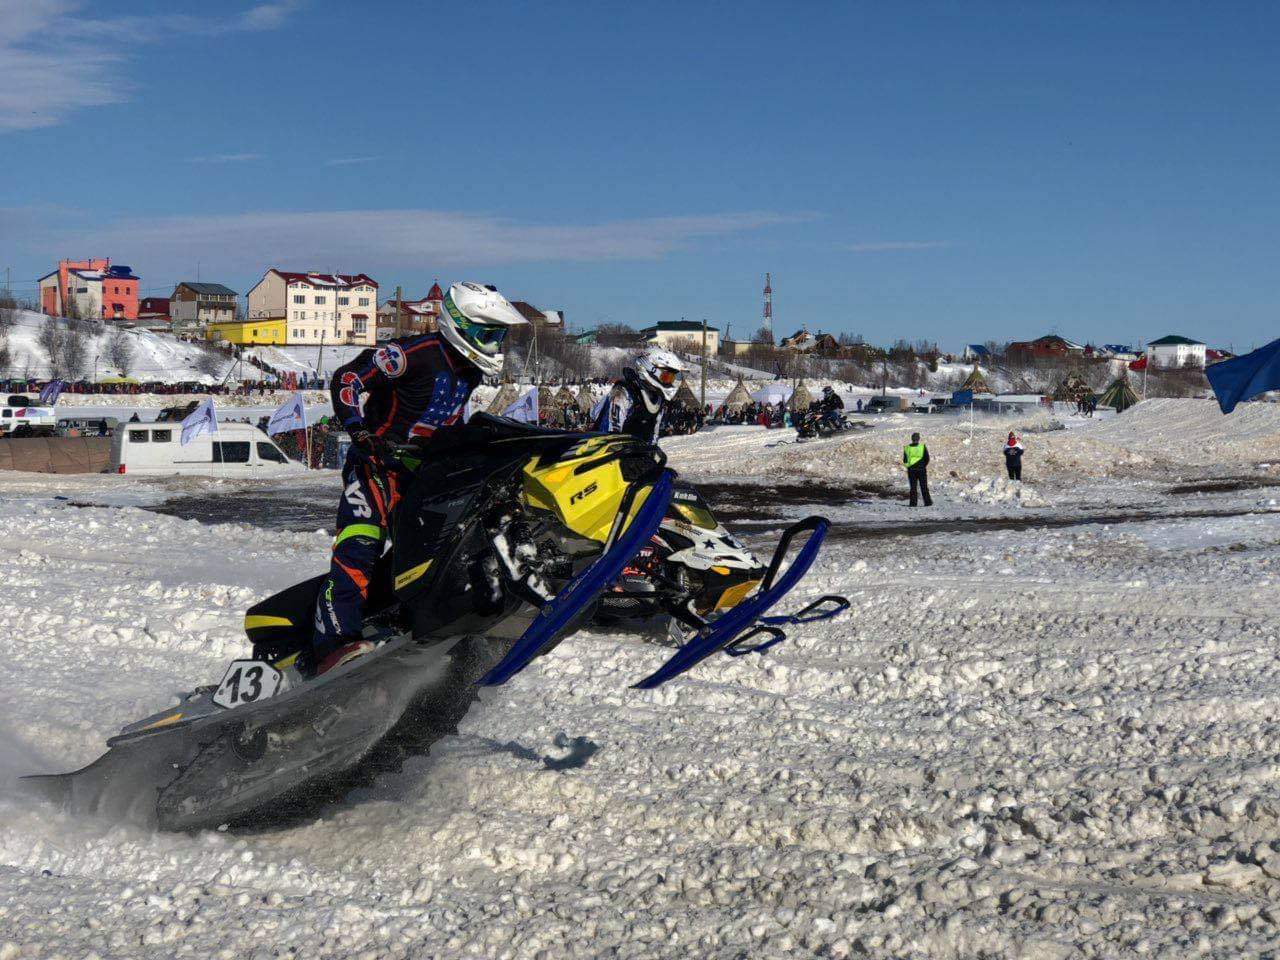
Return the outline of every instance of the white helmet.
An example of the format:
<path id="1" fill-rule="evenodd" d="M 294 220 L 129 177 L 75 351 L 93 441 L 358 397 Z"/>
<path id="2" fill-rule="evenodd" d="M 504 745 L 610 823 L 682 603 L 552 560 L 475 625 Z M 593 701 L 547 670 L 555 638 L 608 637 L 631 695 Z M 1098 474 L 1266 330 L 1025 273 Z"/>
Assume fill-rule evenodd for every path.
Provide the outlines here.
<path id="1" fill-rule="evenodd" d="M 642 381 L 656 390 L 668 401 L 672 400 L 677 392 L 679 379 L 686 367 L 673 352 L 659 348 L 652 348 L 637 362 L 637 372 Z"/>
<path id="2" fill-rule="evenodd" d="M 446 341 L 488 376 L 497 376 L 503 368 L 502 344 L 509 328 L 529 323 L 495 287 L 468 282 L 453 283 L 444 297 L 441 311 L 437 321 L 439 331 Z"/>

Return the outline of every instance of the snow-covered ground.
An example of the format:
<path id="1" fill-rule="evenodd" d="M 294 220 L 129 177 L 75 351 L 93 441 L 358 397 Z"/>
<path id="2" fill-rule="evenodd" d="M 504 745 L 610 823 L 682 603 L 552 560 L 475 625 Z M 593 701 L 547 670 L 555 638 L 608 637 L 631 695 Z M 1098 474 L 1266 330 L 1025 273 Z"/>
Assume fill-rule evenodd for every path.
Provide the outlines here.
<path id="1" fill-rule="evenodd" d="M 763 546 L 790 517 L 821 508 L 837 521 L 831 542 L 796 599 L 842 591 L 854 608 L 838 621 L 795 628 L 767 657 L 717 658 L 653 693 L 628 689 L 668 652 L 617 633 L 584 631 L 483 700 L 456 736 L 303 824 L 250 834 L 161 835 L 91 817 L 71 817 L 0 784 L 0 957 L 74 957 L 887 957 L 1264 956 L 1280 941 L 1280 656 L 1280 518 L 1277 513 L 1280 407 L 1248 405 L 1227 419 L 1209 405 L 1180 400 L 1056 430 L 1050 416 L 967 422 L 944 417 L 885 417 L 857 436 L 794 445 L 788 432 L 735 427 L 666 443 L 675 467 L 712 486 Z M 252 484 L 0 475 L 0 533 L 11 547 L 0 559 L 0 769 L 4 774 L 71 769 L 94 758 L 119 725 L 165 704 L 170 693 L 215 678 L 223 661 L 244 650 L 240 617 L 251 601 L 325 567 L 328 536 L 237 525 L 206 526 L 137 508 L 177 494 L 254 500 Z M 931 448 L 937 507 L 909 512 L 901 500 L 900 444 L 915 428 Z M 561 735 L 590 738 L 601 749 L 580 768 L 555 771 L 534 760 Z M 1000 441 L 1011 427 L 1025 438 L 1027 484 L 1001 480 Z M 308 477 L 305 496 L 337 495 L 335 474 Z"/>

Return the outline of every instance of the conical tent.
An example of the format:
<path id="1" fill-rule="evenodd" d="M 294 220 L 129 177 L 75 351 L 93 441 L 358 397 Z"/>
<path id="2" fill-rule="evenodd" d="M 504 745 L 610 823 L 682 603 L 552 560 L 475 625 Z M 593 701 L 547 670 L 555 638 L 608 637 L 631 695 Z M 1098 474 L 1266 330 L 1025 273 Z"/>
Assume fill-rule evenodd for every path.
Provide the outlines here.
<path id="1" fill-rule="evenodd" d="M 992 393 L 981 372 L 979 367 L 976 363 L 974 368 L 961 386 L 960 390 L 969 390 L 975 393 Z"/>
<path id="2" fill-rule="evenodd" d="M 1115 409 L 1118 414 L 1138 403 L 1140 399 L 1129 384 L 1127 376 L 1122 375 L 1109 386 L 1099 400 L 1099 405 Z"/>
<path id="3" fill-rule="evenodd" d="M 558 407 L 567 408 L 576 405 L 577 397 L 567 385 L 563 385 L 556 394 L 554 401 Z"/>
<path id="4" fill-rule="evenodd" d="M 1077 371 L 1071 371 L 1059 384 L 1054 392 L 1053 397 L 1054 401 L 1077 402 L 1092 395 L 1092 390 L 1082 375 Z"/>
<path id="5" fill-rule="evenodd" d="M 580 388 L 577 394 L 576 401 L 579 410 L 584 413 L 589 413 L 594 407 L 597 402 L 589 384 L 583 384 Z"/>
<path id="6" fill-rule="evenodd" d="M 751 403 L 751 398 L 742 377 L 739 377 L 737 382 L 724 402 L 724 408 L 726 412 L 737 413 Z"/>
<path id="7" fill-rule="evenodd" d="M 555 393 L 549 386 L 543 385 L 538 386 L 538 400 L 540 417 L 554 408 L 556 408 Z"/>
<path id="8" fill-rule="evenodd" d="M 794 412 L 804 411 L 808 410 L 809 406 L 812 402 L 812 397 L 803 380 L 801 380 L 795 389 L 790 398 L 788 405 L 790 410 Z"/>
<path id="9" fill-rule="evenodd" d="M 491 414 L 500 415 L 520 398 L 521 394 L 517 387 L 514 383 L 503 383 L 485 410 Z"/>
<path id="10" fill-rule="evenodd" d="M 687 408 L 695 411 L 699 409 L 700 405 L 687 380 L 682 380 L 679 388 L 674 399 L 674 403 L 685 406 Z"/>

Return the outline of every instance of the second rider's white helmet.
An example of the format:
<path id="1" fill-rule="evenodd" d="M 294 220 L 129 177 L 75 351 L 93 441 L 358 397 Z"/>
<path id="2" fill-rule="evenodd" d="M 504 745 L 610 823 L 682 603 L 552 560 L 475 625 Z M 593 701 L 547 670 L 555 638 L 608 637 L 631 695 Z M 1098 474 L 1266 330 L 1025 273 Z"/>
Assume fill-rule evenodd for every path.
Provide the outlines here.
<path id="1" fill-rule="evenodd" d="M 503 366 L 502 344 L 510 328 L 529 323 L 495 287 L 468 282 L 460 282 L 452 284 L 443 300 L 441 312 L 437 322 L 439 331 L 446 341 L 477 367 L 487 376 L 498 376 Z"/>
<path id="2" fill-rule="evenodd" d="M 664 398 L 669 401 L 673 399 L 678 389 L 679 380 L 686 367 L 675 354 L 665 349 L 656 348 L 648 351 L 637 363 L 637 373 L 644 383 L 661 393 Z"/>

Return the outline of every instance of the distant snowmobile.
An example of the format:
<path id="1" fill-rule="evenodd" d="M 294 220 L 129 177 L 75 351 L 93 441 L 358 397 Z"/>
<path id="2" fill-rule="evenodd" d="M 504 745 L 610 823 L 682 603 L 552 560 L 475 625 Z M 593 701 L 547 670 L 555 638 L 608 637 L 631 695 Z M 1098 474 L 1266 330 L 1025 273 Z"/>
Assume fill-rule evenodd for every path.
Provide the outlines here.
<path id="1" fill-rule="evenodd" d="M 443 431 L 399 452 L 408 468 L 428 459 L 433 466 L 409 487 L 397 511 L 392 545 L 371 588 L 363 635 L 377 645 L 372 652 L 314 678 L 298 664 L 311 643 L 313 611 L 323 575 L 304 581 L 250 608 L 244 620 L 254 657 L 230 663 L 218 684 L 196 688 L 173 707 L 125 727 L 98 761 L 75 773 L 28 778 L 46 793 L 81 811 L 120 815 L 175 831 L 216 827 L 303 795 L 354 767 L 400 723 L 416 724 L 419 745 L 454 731 L 476 697 L 476 686 L 503 684 L 590 619 L 601 595 L 654 540 L 672 503 L 674 478 L 658 448 L 624 435 L 572 434 L 478 414 L 468 425 Z M 833 615 L 837 610 L 820 600 L 793 617 L 767 614 L 799 581 L 816 558 L 829 526 L 824 518 L 812 517 L 788 529 L 768 567 L 757 566 L 712 604 L 682 601 L 680 649 L 636 687 L 655 688 L 721 651 L 737 656 L 763 651 L 785 638 L 779 626 Z M 801 536 L 804 542 L 784 570 L 788 547 Z"/>

